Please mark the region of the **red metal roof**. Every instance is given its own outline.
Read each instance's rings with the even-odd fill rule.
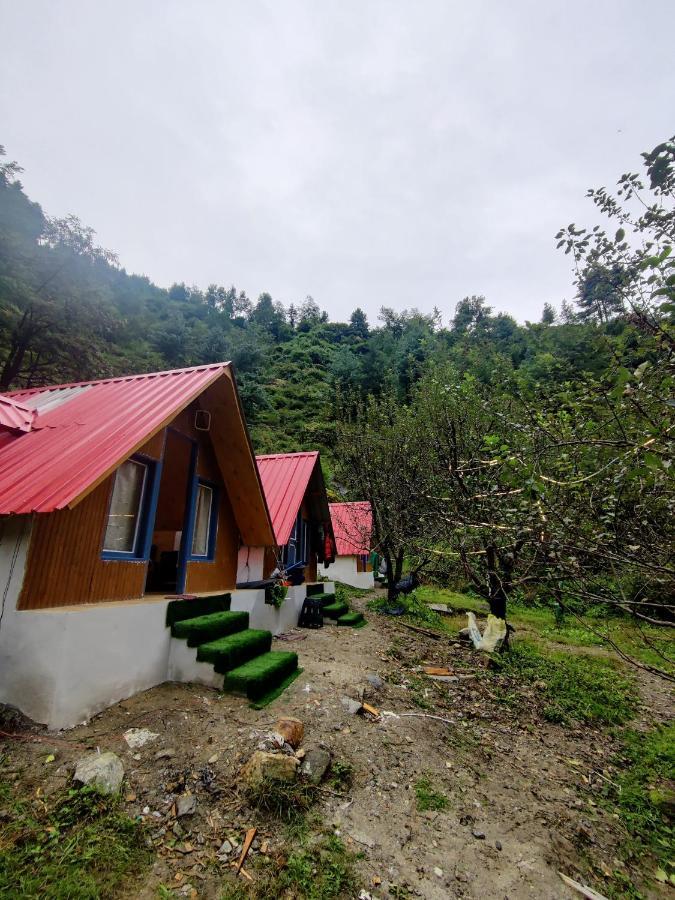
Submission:
[[[289,539],[311,477],[319,457],[318,451],[256,456],[259,471],[278,546],[284,546]]]
[[[35,512],[49,512],[71,505],[91,486],[112,470],[229,368],[229,362],[214,365],[17,391],[1,395],[37,412],[31,431],[21,434],[0,433],[0,514],[19,514]]]
[[[28,432],[31,430],[36,414],[34,410],[22,405],[9,397],[5,395],[0,395],[0,427],[8,429],[13,432]]]
[[[369,554],[370,549],[372,530],[372,511],[370,503],[366,501],[356,502],[334,503],[330,504],[330,510],[337,547],[338,556]]]

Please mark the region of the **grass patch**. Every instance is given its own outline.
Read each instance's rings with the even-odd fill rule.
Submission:
[[[636,708],[637,697],[632,680],[622,674],[612,660],[601,658],[545,651],[531,642],[521,641],[516,643],[508,653],[493,657],[497,672],[517,683],[539,683],[547,704],[543,711],[544,717],[550,721],[562,723],[577,720],[589,723],[619,725],[631,720]]]
[[[247,787],[245,791],[246,799],[252,806],[277,818],[289,822],[304,816],[316,799],[318,792],[317,786],[301,780],[288,781],[266,778],[255,785]]]
[[[401,606],[405,609],[402,615],[403,619],[419,626],[430,628],[442,632],[449,630],[443,616],[429,608],[428,604],[419,598],[417,590],[408,596],[402,595],[395,601],[390,601],[385,597],[376,597],[367,602],[367,609],[384,614],[389,607]]]
[[[349,763],[336,760],[331,764],[329,786],[334,790],[342,792],[348,791],[352,784],[353,778],[353,766]]]
[[[428,776],[424,776],[416,782],[414,787],[418,811],[442,811],[449,807],[449,798],[441,791],[435,790],[433,784]]]
[[[603,791],[606,801],[619,816],[629,835],[627,847],[631,855],[639,858],[646,850],[654,856],[663,873],[675,885],[675,862],[673,855],[675,832],[673,817],[673,810],[675,806],[675,783],[672,778],[675,771],[675,724],[670,723],[646,733],[627,731],[623,737],[623,748],[615,762],[621,771],[613,778],[622,789],[619,793],[611,784],[605,784]]]
[[[79,791],[71,790],[49,805],[17,799],[8,785],[2,785],[0,792],[3,824],[0,828],[0,896],[57,900],[105,900],[119,895],[133,896],[135,892],[129,889],[133,879],[151,861],[152,855],[146,847],[142,827],[119,810],[119,801],[86,788]]]
[[[295,844],[282,867],[272,860],[262,861],[255,872],[256,881],[248,887],[235,883],[229,875],[224,885],[220,900],[243,900],[248,897],[257,900],[278,900],[281,896],[299,900],[332,900],[357,896],[357,882],[354,870],[355,855],[349,852],[341,840],[335,834],[321,834],[318,839],[311,836],[305,837],[300,845]]]

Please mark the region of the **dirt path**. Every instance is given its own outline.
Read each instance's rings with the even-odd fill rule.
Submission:
[[[218,898],[222,867],[215,853],[227,838],[235,846],[248,826],[260,828],[254,854],[266,851],[271,858],[281,844],[280,826],[247,808],[238,791],[238,770],[281,713],[299,717],[305,724],[305,746],[330,748],[334,760],[353,765],[353,786],[342,796],[324,790],[319,810],[321,822],[339,833],[349,848],[364,853],[357,867],[362,885],[373,897],[398,896],[489,898],[573,898],[556,873],[560,870],[584,881],[591,871],[596,880],[623,865],[617,858],[618,824],[595,803],[587,781],[604,768],[614,748],[606,733],[587,728],[576,730],[543,722],[537,713],[537,690],[524,688],[517,707],[501,704],[483,674],[486,659],[450,641],[434,641],[405,629],[400,623],[369,613],[369,627],[357,630],[328,625],[294,644],[275,642],[277,649],[297,649],[304,671],[286,693],[265,710],[253,711],[245,701],[194,685],[165,684],[114,706],[87,724],[57,736],[9,744],[7,768],[31,790],[47,795],[68,784],[74,762],[89,749],[113,750],[123,758],[127,777],[126,810],[150,823],[158,859],[140,896],[152,898],[160,882],[193,897]],[[423,778],[449,801],[444,810],[418,812],[414,786]],[[176,795],[187,788],[197,794],[197,813],[177,821],[171,814]],[[376,721],[348,713],[340,698],[365,699],[386,714]],[[147,728],[159,736],[135,752],[128,749],[122,733],[131,726]],[[447,665],[461,677],[457,683],[431,681],[419,671],[423,664]],[[54,763],[44,762],[49,753],[57,754]],[[450,724],[422,716],[449,718]]]

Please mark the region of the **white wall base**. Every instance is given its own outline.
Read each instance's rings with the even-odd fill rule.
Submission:
[[[32,522],[27,516],[2,520],[0,531],[0,600],[4,595],[4,609],[0,623],[0,702],[14,705],[33,720],[57,729],[71,727],[119,701],[168,680],[190,681],[221,688],[223,679],[209,664],[196,662],[196,648],[188,648],[186,642],[173,639],[165,623],[168,600],[163,599],[100,603],[40,610],[17,611],[16,607],[23,579]],[[251,627],[269,629],[275,634],[296,626],[307,588],[301,586],[289,589],[287,598],[279,610],[264,604],[264,590],[232,591],[232,610],[249,610]]]
[[[357,572],[357,556],[339,556],[331,566],[331,575],[335,581],[350,585],[354,587],[365,589],[372,589],[374,586],[374,576],[373,572]]]

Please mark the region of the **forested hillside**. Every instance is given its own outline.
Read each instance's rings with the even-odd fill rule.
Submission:
[[[189,271],[184,282],[163,290],[144,277],[126,273],[113,253],[96,246],[94,232],[74,218],[52,218],[22,189],[19,164],[5,161],[0,167],[0,389],[77,380],[193,365],[231,359],[235,364],[256,450],[264,452],[321,448],[331,464],[338,396],[378,396],[390,390],[405,403],[430,363],[451,365],[460,376],[466,373],[500,393],[509,387],[532,396],[538,384],[560,385],[571,379],[602,373],[618,351],[629,366],[641,359],[634,325],[613,297],[607,281],[583,285],[576,307],[563,303],[559,312],[543,297],[541,322],[520,324],[511,316],[493,311],[488,297],[447,298],[447,308],[427,314],[414,308],[400,313],[383,306],[376,321],[369,322],[361,309],[355,309],[347,323],[331,322],[311,296],[285,308],[266,293],[253,300],[241,289],[225,286],[236,273],[223,273],[223,285],[191,286]]]

